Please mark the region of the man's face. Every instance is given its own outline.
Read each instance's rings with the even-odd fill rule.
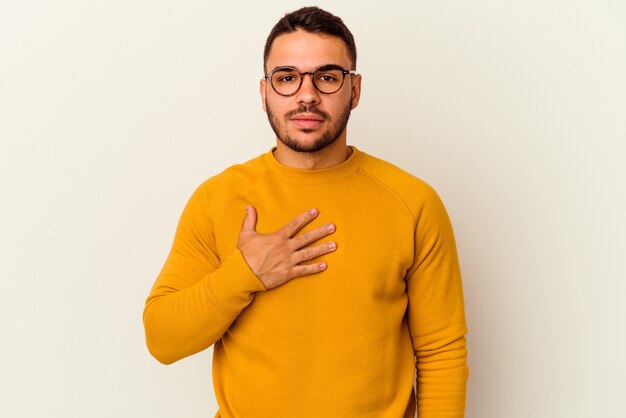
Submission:
[[[313,84],[310,75],[306,75],[298,92],[290,96],[281,96],[273,90],[269,80],[261,80],[260,90],[264,109],[268,116],[269,121],[278,139],[287,147],[297,152],[317,152],[332,144],[339,138],[344,144],[346,135],[345,130],[351,110],[357,106],[360,96],[360,75],[353,76],[347,75],[344,83],[340,90],[332,94],[324,94],[317,90]],[[301,72],[313,71],[325,65],[336,65],[346,69],[351,69],[351,62],[345,45],[340,38],[297,30],[292,33],[281,35],[274,40],[266,64],[268,74],[278,67],[292,67]]]

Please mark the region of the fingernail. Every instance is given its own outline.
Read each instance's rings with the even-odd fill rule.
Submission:
[[[327,226],[327,230],[330,232],[334,232],[335,230],[335,226],[332,224],[328,224]]]
[[[318,210],[314,208],[312,209],[310,209],[310,211],[311,215],[316,216],[318,214]]]
[[[326,269],[327,265],[327,264],[323,262],[319,264],[319,268],[323,270]]]
[[[328,243],[328,247],[330,250],[334,250],[338,247],[337,246],[335,242],[332,242]]]

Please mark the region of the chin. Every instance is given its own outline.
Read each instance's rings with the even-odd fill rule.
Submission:
[[[283,137],[279,137],[279,140],[286,146],[290,149],[297,152],[310,153],[320,152],[335,142],[338,137],[333,138],[323,135],[321,137],[304,140],[300,140],[287,135],[288,136]]]

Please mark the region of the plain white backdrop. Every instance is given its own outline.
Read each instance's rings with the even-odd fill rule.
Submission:
[[[0,4],[0,281],[0,417],[152,417],[213,417],[216,407],[211,384],[211,349],[167,367],[155,362],[145,348],[141,316],[144,300],[168,253],[178,217],[191,192],[206,178],[268,150],[275,143],[258,95],[263,43],[273,24],[286,12],[307,4],[286,1],[238,2],[117,0],[113,1],[18,1]],[[625,223],[626,203],[626,3],[618,0],[384,1],[317,2],[344,19],[356,37],[364,95],[349,124],[348,142],[399,166],[432,184],[444,199],[455,228],[464,277],[471,370],[467,418],[617,418],[626,417],[626,314]]]

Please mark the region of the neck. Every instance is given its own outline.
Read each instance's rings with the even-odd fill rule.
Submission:
[[[277,147],[274,153],[276,160],[284,166],[295,168],[312,170],[328,168],[338,165],[347,160],[352,153],[352,149],[346,143],[346,137],[339,138],[330,145],[319,151],[315,152],[298,152],[291,149],[285,145],[281,141],[277,139]]]

